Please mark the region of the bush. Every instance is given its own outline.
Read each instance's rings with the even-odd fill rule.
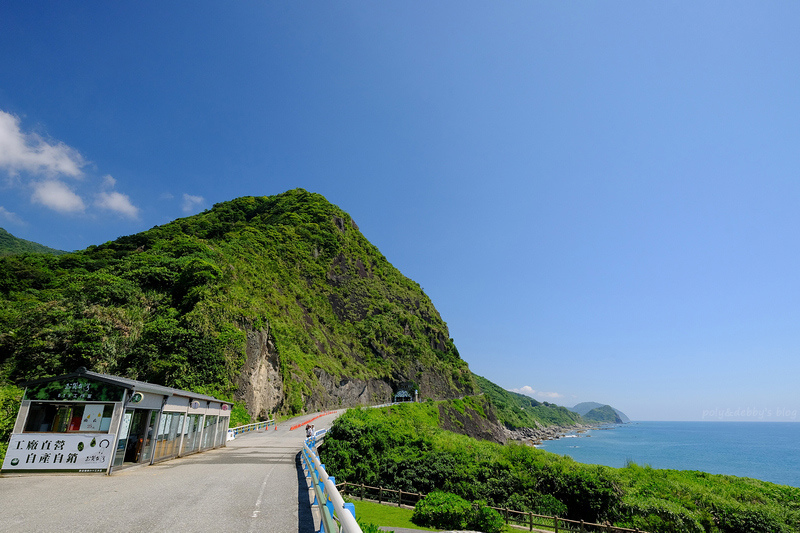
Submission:
[[[415,505],[411,520],[416,524],[429,527],[445,529],[465,529],[468,525],[468,518],[471,513],[472,508],[469,502],[460,497],[453,494],[438,491],[427,495]]]
[[[13,385],[2,385],[0,388],[0,463],[1,465],[7,449],[8,441],[13,430],[23,393],[23,390]]]
[[[472,506],[471,518],[469,528],[486,533],[497,533],[501,532],[505,524],[502,515],[496,510],[486,506],[485,502],[475,502]]]
[[[499,533],[504,528],[504,521],[502,517],[497,511],[486,506],[484,502],[475,502],[471,504],[462,498],[454,494],[437,491],[429,494],[415,505],[411,521],[418,525],[440,529],[470,529],[477,530],[487,533]]]

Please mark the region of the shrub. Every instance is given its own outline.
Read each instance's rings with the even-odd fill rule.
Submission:
[[[415,524],[429,527],[445,529],[465,529],[468,525],[468,519],[472,509],[470,503],[460,497],[453,494],[438,491],[429,494],[416,504],[411,519]]]
[[[8,441],[13,430],[23,393],[23,390],[13,385],[2,385],[0,388],[0,463],[1,465],[7,449]]]
[[[381,530],[380,531],[379,526],[372,523],[365,523],[359,520],[357,522],[362,532],[362,533],[385,533]],[[395,533],[392,531],[387,531],[386,533]]]
[[[486,533],[499,533],[503,530],[505,523],[501,514],[496,510],[486,506],[485,502],[475,502],[472,506],[469,528]]]
[[[418,525],[442,529],[470,529],[477,530],[487,533],[499,533],[504,528],[504,521],[501,515],[497,511],[486,506],[485,502],[479,501],[471,504],[462,498],[454,494],[437,491],[430,494],[418,502],[412,515],[412,522]]]

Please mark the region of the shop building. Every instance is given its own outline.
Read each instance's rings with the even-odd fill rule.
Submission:
[[[218,447],[225,446],[232,404],[209,396],[120,377],[96,373],[82,368],[71,374],[28,382],[2,467],[2,474],[49,472],[94,472],[111,474],[115,470],[129,465],[154,463]]]

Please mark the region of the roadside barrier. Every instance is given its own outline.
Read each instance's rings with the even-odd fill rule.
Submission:
[[[292,431],[302,426],[309,424],[314,421],[321,417],[336,413],[336,411],[327,411],[329,412],[322,413],[310,419],[298,424],[296,424],[290,427],[290,431]]]
[[[326,430],[321,430],[305,441],[302,453],[302,457],[306,470],[315,494],[315,500],[312,504],[319,508],[321,527],[319,533],[363,533],[355,518],[355,510],[353,504],[345,503],[336,486],[334,477],[327,474],[324,467],[320,462],[316,449],[317,440],[325,434]]]
[[[237,436],[244,433],[261,430],[265,430],[272,426],[276,427],[275,421],[273,420],[264,421],[250,424],[228,429],[228,440],[233,440]]]

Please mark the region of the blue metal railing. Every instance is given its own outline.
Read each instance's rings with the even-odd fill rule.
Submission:
[[[315,494],[315,502],[311,505],[317,505],[320,513],[321,524],[320,533],[363,533],[355,518],[355,510],[353,504],[344,503],[343,499],[335,485],[335,478],[328,475],[320,461],[316,449],[317,442],[328,430],[320,430],[306,440],[302,452],[302,457]]]

